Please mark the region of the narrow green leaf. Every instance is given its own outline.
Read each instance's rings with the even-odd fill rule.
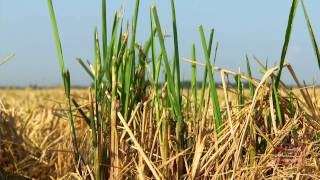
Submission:
[[[192,88],[193,94],[194,110],[195,114],[197,111],[197,91],[198,87],[197,82],[197,72],[196,65],[194,62],[192,65]],[[192,60],[195,61],[196,61],[196,53],[195,44],[193,44],[192,47]]]
[[[69,70],[65,70],[63,76],[64,74],[64,81],[65,91],[66,97],[70,98],[71,85],[69,84],[71,84],[70,81],[70,75]]]
[[[135,8],[132,25],[132,35],[130,45],[130,54],[129,61],[126,65],[125,79],[124,90],[125,95],[124,102],[124,119],[126,120],[128,119],[129,107],[130,89],[131,84],[132,80],[132,73],[135,57],[135,44],[136,34],[137,24],[139,9],[140,0],[136,0]]]
[[[101,8],[102,15],[101,13],[102,27],[102,53],[103,65],[102,70],[104,75],[105,74],[106,81],[109,82],[111,81],[110,74],[110,64],[108,60],[108,52],[107,35],[107,13],[106,0],[102,0]],[[102,74],[101,76],[103,76]]]
[[[72,102],[76,108],[77,110],[83,118],[86,123],[90,128],[91,124],[91,120],[87,116],[80,106],[73,97],[72,100],[71,98]]]
[[[237,86],[238,100],[238,104],[240,107],[241,110],[241,106],[244,104],[243,89],[243,85],[241,81],[240,75],[236,75],[235,78],[235,79]]]
[[[123,20],[121,20],[120,33],[118,39],[118,45],[116,55],[117,53],[117,57],[119,57],[120,53],[120,52],[122,49],[124,44],[123,37]],[[119,64],[118,62],[117,64]]]
[[[77,58],[78,63],[79,63],[91,78],[93,80],[94,80],[94,76],[89,67],[85,64],[81,58]]]
[[[119,14],[115,13],[114,18],[112,29],[111,41],[109,45],[109,58],[108,60],[110,70],[109,68],[108,70],[110,74],[111,72],[111,64],[112,58],[116,53],[116,44],[118,29],[118,22],[119,20],[118,15]],[[120,35],[121,37],[121,34]],[[111,79],[110,80],[111,82]]]
[[[213,43],[213,39],[215,31],[213,27],[210,31],[209,41],[208,45],[208,49],[209,57],[211,57],[211,52]]]
[[[217,55],[217,53],[219,48],[219,44],[217,41],[216,45],[214,59],[214,65],[216,65]],[[211,48],[210,46],[209,50]]]
[[[310,19],[307,12],[304,2],[304,0],[301,0],[303,10],[306,22],[308,27],[309,33],[312,43],[314,51],[315,54],[318,62],[319,70],[320,68],[320,53],[316,39],[313,29],[311,24]]]
[[[153,79],[155,83],[156,71],[156,48],[154,40],[154,36],[156,32],[156,30],[156,28],[154,29],[153,26],[152,12],[150,8],[150,31],[153,33],[151,37],[151,56],[152,62],[153,78]],[[153,30],[154,30],[155,30],[154,32]]]
[[[100,129],[101,125],[100,120],[99,108],[99,104],[102,98],[100,98],[101,88],[100,84],[101,82],[101,56],[100,51],[99,38],[98,34],[97,29],[95,29],[94,36],[94,45],[95,59],[94,68],[95,70],[94,75],[95,101],[95,108],[97,125],[97,129]]]
[[[99,38],[98,34],[97,29],[95,29],[94,38],[94,43],[95,47],[94,45],[95,55],[95,62],[94,67],[95,71],[94,73],[96,74],[94,74],[96,86],[100,86],[101,78],[102,77],[101,74],[102,67],[101,66],[101,55],[100,51]]]
[[[103,67],[103,71],[102,74],[106,74],[105,75],[107,81],[107,84],[106,84],[108,88],[111,88],[111,66],[112,56],[114,55],[115,47],[116,49],[116,44],[118,25],[118,19],[119,21],[118,15],[119,14],[115,13],[113,20],[112,30],[111,39],[109,43],[109,47],[103,47],[108,49],[107,50],[106,58],[104,61]],[[105,56],[104,54],[103,56]]]
[[[207,77],[208,71],[207,73],[207,68],[205,68],[204,73],[202,84],[201,92],[200,103],[201,111],[203,111],[204,107],[204,100],[205,92],[207,84]],[[214,29],[211,29],[209,40],[209,47],[208,52],[209,50],[209,57],[211,57],[211,51],[213,40],[214,33]],[[217,48],[216,49],[217,51]],[[216,55],[215,56],[216,58]]]
[[[272,91],[274,99],[275,109],[276,107],[276,114],[277,112],[276,116],[279,123],[282,124],[283,120],[282,122],[282,116],[280,103],[277,89],[276,88],[274,84],[272,87]]]
[[[246,59],[247,71],[248,75],[252,80],[252,73],[250,64],[248,56],[246,54]],[[252,83],[251,81],[248,81],[249,88],[251,97],[252,97],[254,96],[255,88]]]
[[[70,74],[68,70],[65,70],[64,65],[64,61],[63,56],[58,29],[55,16],[54,9],[52,4],[52,0],[48,0],[48,5],[53,29],[56,45],[58,56],[60,67],[61,76],[64,83],[65,94],[68,100],[69,124],[70,122],[71,131],[72,135],[72,139],[74,150],[75,162],[78,162],[80,159],[79,149],[78,148],[76,136],[76,129],[75,131],[73,116],[71,107],[70,88],[71,88],[70,81]],[[80,173],[81,175],[81,167],[77,167]]]
[[[91,121],[89,122],[91,122],[90,126],[92,130],[92,143],[94,147],[97,147],[97,129],[96,125],[95,121],[96,123],[94,112],[94,108],[95,110],[93,95],[92,90],[93,89],[89,88],[89,117]]]
[[[290,115],[292,119],[295,115],[295,110],[294,99],[292,91],[292,89],[289,94],[290,102]]]
[[[217,133],[221,132],[222,121],[222,117],[221,115],[219,102],[216,85],[213,75],[212,71],[212,67],[210,61],[210,57],[206,42],[206,41],[204,33],[203,26],[200,26],[199,28],[203,50],[205,55],[206,63],[206,67],[208,74],[209,78],[210,94],[212,99],[214,112],[214,120],[216,128]]]
[[[158,83],[160,73],[161,65],[162,56],[162,52],[160,52],[159,57],[158,55],[157,62],[155,72],[155,85],[157,86],[159,82]]]
[[[106,9],[107,11],[106,4],[106,0],[102,0],[102,35],[103,51],[103,60],[105,64],[107,60],[107,53],[108,49],[107,44],[107,20]]]
[[[176,17],[175,7],[174,0],[171,0],[171,5],[172,19],[174,43],[174,64],[175,69],[174,70],[176,73],[175,86],[177,95],[179,98],[179,103],[181,107],[181,99],[180,88],[181,90],[180,83],[180,72],[179,53],[178,36],[177,30]]]
[[[48,5],[51,19],[54,35],[58,57],[60,67],[60,71],[63,79],[64,67],[64,61],[63,54],[62,50],[61,43],[58,30],[55,14],[52,2],[52,0],[48,0]]]
[[[174,83],[171,72],[169,63],[166,49],[160,23],[156,8],[156,7],[153,6],[152,9],[153,15],[157,29],[157,32],[161,49],[163,61],[164,63],[164,67],[167,78],[166,77],[167,83],[167,87],[169,99],[171,103],[175,115],[178,121],[181,120],[182,120],[181,113],[181,108],[179,103],[178,102],[178,97],[176,94]]]
[[[285,60],[288,47],[291,35],[293,24],[295,16],[298,3],[298,0],[293,0],[288,21],[288,23],[286,31],[285,39],[284,44],[282,50],[281,57],[280,61],[279,70],[275,83],[275,88],[278,89],[281,78],[282,71]]]

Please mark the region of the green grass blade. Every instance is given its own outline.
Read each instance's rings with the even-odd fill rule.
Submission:
[[[119,82],[121,82],[122,86],[125,82],[125,65],[127,61],[128,57],[128,51],[127,47],[128,41],[128,37],[127,33],[125,33],[120,37],[122,37],[121,44],[120,52],[117,55],[118,62],[117,65]],[[121,94],[124,94],[124,88],[121,88]],[[121,111],[123,111],[122,108]],[[122,99],[124,99],[123,97]],[[120,38],[119,39],[120,41]]]
[[[268,69],[268,56],[265,62],[265,69]]]
[[[184,125],[185,125],[182,118],[181,107],[179,102],[180,100],[175,89],[175,86],[169,63],[163,36],[161,28],[159,19],[156,8],[153,5],[152,10],[152,11],[155,22],[157,29],[158,37],[161,49],[164,64],[165,76],[166,74],[167,88],[168,94],[167,99],[169,99],[170,104],[172,108],[173,113],[176,120],[176,132],[177,144],[177,148],[176,150],[177,154],[183,151],[184,147]],[[178,178],[181,177],[184,167],[183,163],[183,159],[179,158],[176,159],[177,163],[177,169],[178,175],[177,173]]]
[[[107,32],[107,13],[106,0],[102,0],[102,19],[102,48],[103,68],[102,68],[105,75],[106,80],[107,82],[111,82],[110,73],[110,64],[108,60],[108,55]]]
[[[190,112],[188,113],[187,114],[187,119],[189,117],[189,113],[192,112],[193,109],[191,107],[191,102],[190,98],[191,100],[190,96],[191,92],[190,94],[190,88],[185,89],[187,90],[186,102],[186,106],[187,112]]]
[[[97,139],[97,130],[95,120],[94,109],[94,102],[92,90],[93,89],[89,88],[89,110],[90,126],[92,134],[92,140],[93,156],[94,160],[93,161],[94,171],[95,175],[94,173],[96,179],[100,179],[101,174],[100,170],[99,151]]]
[[[72,102],[73,104],[76,108],[80,115],[81,115],[88,126],[91,126],[91,120],[87,116],[83,110],[80,106],[76,101],[76,100],[72,98]]]
[[[246,58],[247,72],[249,77],[252,78],[252,73],[250,64],[248,56],[246,54]],[[248,81],[249,88],[251,97],[252,97],[254,96],[255,88],[251,81]]]
[[[197,82],[197,72],[196,65],[194,62],[192,65],[192,87],[193,95],[194,111],[196,114],[197,110],[197,105],[198,107],[197,98],[197,91],[198,87]],[[196,53],[195,44],[193,44],[192,47],[192,60],[195,61],[196,61]]]
[[[120,33],[118,39],[118,44],[117,51],[116,55],[117,53],[117,57],[119,57],[122,49],[123,49],[123,46],[124,44],[122,40],[123,38],[123,19],[121,20]],[[118,62],[117,64],[119,64]]]
[[[68,102],[68,108],[69,118],[69,122],[71,129],[72,136],[71,134],[74,149],[75,161],[75,162],[77,165],[80,160],[80,156],[79,149],[76,137],[76,132],[74,124],[74,119],[72,111],[71,99],[71,95],[70,91],[71,91],[70,75],[69,70],[65,70],[63,74],[65,87],[65,90]],[[76,168],[80,171],[80,175],[81,173],[81,168],[79,167]]]
[[[60,68],[62,79],[64,83],[65,94],[68,100],[69,116],[69,120],[72,134],[72,138],[74,150],[75,158],[75,162],[79,162],[78,161],[80,157],[79,151],[76,138],[76,134],[74,124],[72,111],[71,107],[70,88],[70,74],[68,70],[65,70],[64,65],[63,53],[62,51],[59,34],[56,20],[53,6],[52,1],[53,0],[48,0],[48,5],[53,29],[55,40],[58,56],[60,67]],[[81,171],[79,167],[80,173]]]
[[[242,107],[244,103],[243,90],[243,85],[241,81],[240,75],[236,75],[235,78],[236,83],[237,87],[238,99],[238,104],[240,107],[241,110],[241,106]]]
[[[103,70],[102,74],[106,74],[105,75],[107,82],[107,87],[111,88],[111,65],[112,57],[115,53],[114,52],[116,49],[116,45],[118,25],[118,19],[119,21],[118,15],[119,14],[115,13],[113,20],[112,30],[111,39],[109,43],[109,47],[105,47],[108,49],[107,52],[107,56],[103,63]]]
[[[101,168],[100,164],[102,163],[101,161],[102,149],[101,151],[103,133],[102,128],[104,127],[107,120],[104,121],[103,117],[102,119],[102,111],[98,108],[103,106],[102,99],[103,101],[102,95],[103,91],[101,87],[101,83],[103,78],[103,71],[104,71],[102,62],[103,63],[105,63],[104,58],[105,57],[101,57],[99,38],[97,27],[94,32],[94,49],[95,55],[94,53],[95,58],[94,65],[94,84],[95,106],[95,117],[97,130],[98,130],[96,134],[93,133],[93,145],[95,149],[97,146],[97,149],[92,153],[98,153],[98,155],[95,160],[94,164],[97,166],[95,170],[95,175],[97,179],[101,178]],[[92,129],[94,125],[94,124],[91,125]],[[96,135],[97,139],[94,139]],[[97,143],[97,145],[94,144],[95,143]],[[96,156],[95,154],[93,155]]]
[[[60,66],[60,71],[63,79],[64,67],[64,61],[63,54],[62,50],[61,43],[59,35],[58,28],[55,15],[54,9],[53,7],[52,0],[48,0],[48,5],[51,19],[52,25],[55,41],[57,51],[58,55],[59,64]]]
[[[179,52],[178,35],[177,31],[176,16],[174,0],[171,0],[171,4],[172,20],[173,31],[174,43],[174,62],[175,66],[174,72],[176,72],[175,86],[177,95],[179,98],[179,103],[181,107],[181,99],[180,88],[181,90],[180,83],[180,73]]]
[[[123,34],[125,35],[120,36],[119,39],[119,50],[117,56],[117,58],[119,62],[117,63],[118,69],[123,70],[123,59],[125,59],[125,55],[127,48],[126,50],[127,46],[127,41],[128,43],[127,35]],[[120,75],[121,75],[124,73],[120,71]],[[122,29],[121,30],[122,32]]]
[[[204,73],[202,84],[201,93],[200,103],[201,111],[203,111],[204,106],[204,102],[205,98],[204,100],[206,85],[207,87],[207,77],[208,71],[207,73],[207,68],[205,68]],[[211,29],[209,40],[209,50],[208,48],[209,53],[209,57],[211,57],[211,50],[213,41],[214,33],[214,29]]]
[[[97,134],[96,129],[97,131],[96,125],[96,121],[94,115],[95,117],[94,112],[95,106],[94,104],[94,100],[92,90],[93,89],[89,88],[89,116],[90,120],[91,124],[90,122],[90,127],[92,130],[92,145],[95,147],[97,147]]]
[[[100,94],[101,90],[100,86],[102,78],[102,68],[101,63],[102,63],[101,59],[100,46],[98,33],[96,28],[95,30],[94,37],[95,56],[94,70],[95,72],[94,71],[95,90],[96,100],[97,106],[99,102],[101,98],[100,99]]]
[[[94,80],[94,76],[89,67],[85,64],[81,58],[77,58],[78,63],[79,63],[91,78],[93,80]]]
[[[307,12],[304,2],[304,0],[301,0],[303,10],[306,22],[308,27],[309,33],[312,43],[313,47],[318,63],[319,68],[320,70],[320,53],[317,42],[315,36],[310,20],[310,19]]]
[[[104,64],[107,64],[107,53],[108,49],[107,44],[107,20],[106,9],[107,11],[106,4],[106,0],[102,0],[102,42],[103,48],[102,46],[103,50],[103,58]],[[109,68],[107,67],[106,67],[104,68]]]
[[[152,30],[149,38],[145,43],[142,50],[145,59],[148,60],[147,58],[150,50],[152,47],[152,41],[154,40],[152,40],[154,37],[154,35],[156,31],[156,29],[153,30],[153,32]]]
[[[298,0],[293,0],[288,21],[288,23],[286,31],[285,39],[284,44],[282,50],[280,62],[278,75],[277,75],[275,83],[275,88],[278,89],[281,78],[282,71],[285,60],[288,47],[291,35],[293,24],[295,16],[298,3]]]
[[[127,120],[128,118],[129,107],[130,89],[131,84],[132,80],[132,74],[133,66],[135,58],[135,44],[136,34],[137,24],[139,9],[140,0],[136,0],[135,8],[132,25],[132,35],[130,45],[130,54],[129,61],[126,65],[125,69],[126,69],[125,75],[124,94],[125,92],[124,105],[124,119]]]
[[[295,114],[295,111],[294,98],[292,90],[291,90],[289,94],[290,102],[290,114],[291,118],[294,118]]]
[[[115,13],[112,29],[111,42],[110,40],[109,49],[109,57],[108,61],[109,65],[109,68],[111,68],[110,66],[112,59],[112,57],[116,54],[115,50],[116,52],[116,44],[118,29],[118,23],[119,19],[117,13]],[[111,73],[111,69],[108,69],[109,73]],[[121,37],[121,34],[120,35]]]
[[[181,120],[181,108],[179,103],[178,102],[178,97],[176,94],[173,78],[170,68],[166,49],[160,23],[157,12],[156,7],[153,6],[152,9],[153,15],[157,29],[158,36],[162,54],[162,56],[164,64],[164,68],[167,78],[166,77],[167,83],[168,95],[174,111],[176,118]]]
[[[211,52],[213,43],[213,39],[215,30],[212,28],[210,32],[209,41],[208,46],[209,44],[208,49],[209,57],[211,57]]]
[[[203,26],[200,26],[199,29],[202,43],[203,49],[205,56],[206,62],[206,66],[208,73],[209,78],[210,94],[212,99],[214,112],[214,120],[216,128],[216,132],[218,133],[221,132],[222,121],[222,117],[221,115],[219,102],[216,85],[215,82],[212,71],[212,67],[210,61],[210,57],[206,42],[205,36],[204,33]]]
[[[159,81],[159,77],[161,68],[162,56],[162,52],[160,52],[159,57],[158,55],[157,62],[155,72],[155,85],[158,86]]]
[[[152,64],[153,76],[153,80],[155,83],[156,75],[156,48],[154,40],[154,36],[156,32],[156,28],[152,36],[151,37],[151,54]],[[152,12],[150,9],[150,30],[152,33],[154,29],[153,26]]]
[[[282,124],[283,120],[282,122],[282,116],[280,103],[279,98],[278,92],[275,86],[273,84],[272,88],[272,92],[274,100],[273,101],[275,105],[277,115],[276,113],[276,115],[277,119],[280,124]]]
[[[217,53],[219,48],[219,44],[217,41],[216,45],[214,59],[214,65],[216,65],[217,55]],[[209,50],[211,48],[210,46]]]

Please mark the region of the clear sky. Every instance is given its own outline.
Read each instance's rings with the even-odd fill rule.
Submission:
[[[245,71],[245,54],[254,55],[261,59],[269,58],[269,66],[279,62],[286,27],[291,4],[291,0],[270,0],[266,1],[248,0],[239,1],[231,0],[176,0],[176,8],[181,56],[190,57],[192,42],[196,43],[198,57],[203,60],[202,51],[198,29],[199,24],[203,24],[207,31],[212,27],[216,28],[215,41],[220,42],[217,65],[237,72],[240,66],[240,71]],[[0,0],[0,59],[13,52],[17,53],[13,60],[0,67],[0,86],[26,86],[32,84],[43,86],[61,85],[58,63],[49,14],[46,0]],[[93,31],[96,26],[100,29],[101,20],[100,11],[100,0],[91,1],[79,0],[53,0],[59,28],[66,65],[71,70],[72,85],[85,85],[89,83],[89,79],[76,61],[76,57],[93,60]],[[320,80],[320,74],[309,36],[300,4],[299,5],[293,32],[286,60],[293,65],[300,79],[311,83],[314,79],[318,84]],[[149,12],[151,4],[156,4],[162,25],[170,35],[172,31],[171,22],[170,0],[141,0],[137,34],[139,42],[143,43],[149,35]],[[108,25],[110,29],[113,13],[123,5],[125,12],[125,17],[130,19],[133,12],[134,0],[118,1],[107,0],[108,6]],[[306,5],[317,37],[320,39],[320,0],[305,0]],[[190,64],[183,64],[182,78],[190,79]],[[253,69],[256,73],[259,66],[254,65]],[[282,78],[288,82],[292,82],[291,78]],[[199,69],[199,81],[203,73]]]

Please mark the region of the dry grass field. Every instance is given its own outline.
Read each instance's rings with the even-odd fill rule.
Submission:
[[[72,144],[68,125],[66,105],[64,99],[64,93],[63,89],[0,89],[0,166],[6,171],[29,178],[44,179],[81,179],[80,173],[75,171],[74,166]],[[271,167],[279,166],[274,174],[274,177],[294,177],[315,178],[319,178],[319,159],[320,151],[319,140],[320,142],[319,133],[317,140],[312,140],[310,132],[314,132],[310,126],[309,122],[302,122],[309,120],[306,116],[309,112],[303,112],[303,109],[296,107],[300,111],[288,126],[301,126],[299,138],[299,144],[303,144],[307,146],[302,157],[291,158],[292,164],[288,165],[288,162],[281,162],[274,157],[276,155],[273,149],[262,154],[257,153],[257,156],[264,156],[265,162],[254,166],[243,167],[242,171],[258,171],[266,171]],[[81,153],[86,161],[90,161],[91,155],[89,129],[74,108],[75,121]],[[201,141],[196,143],[193,150],[189,149],[187,152],[197,152],[200,147],[205,155],[203,159],[199,159],[200,163],[204,166],[214,158],[222,159],[219,162],[225,163],[224,156],[230,157],[231,154],[221,154],[215,157],[214,150],[209,147],[214,146],[214,142],[217,137],[205,137],[211,139],[205,144],[201,144]],[[274,144],[284,143],[290,135],[281,131],[289,131],[285,128],[277,130],[280,137],[276,135],[270,135],[270,141]],[[73,97],[78,100],[85,107],[88,97],[88,90],[84,89],[77,89],[72,91]],[[320,113],[320,90],[310,88],[308,92],[312,98]],[[244,125],[243,112],[247,113],[248,109],[234,114],[233,118],[233,122],[240,121],[240,126]],[[218,91],[220,100],[222,102],[222,111],[226,113],[226,104],[224,98],[222,89]],[[230,93],[231,100],[230,104],[234,104],[236,97]],[[212,116],[212,107],[208,107],[208,117]],[[258,116],[265,111],[256,109]],[[295,89],[294,92],[300,97],[299,90]],[[88,173],[90,174],[92,168],[87,166]],[[142,163],[138,157],[136,163]],[[146,153],[149,147],[145,147]],[[186,89],[183,94],[187,95]],[[221,167],[217,164],[213,166]],[[229,91],[235,91],[230,88]],[[263,106],[259,104],[258,108]],[[317,123],[316,127],[320,127]],[[222,141],[230,141],[226,139]],[[189,130],[191,135],[192,130]]]
[[[171,5],[173,48],[174,54],[168,54],[166,35],[162,27],[156,5],[150,8],[150,19],[149,39],[142,43],[136,41],[140,0],[136,0],[134,11],[129,25],[125,25],[126,18],[116,13],[114,18],[107,17],[107,0],[101,0],[101,38],[96,28],[94,32],[94,61],[76,59],[90,79],[92,86],[82,90],[72,88],[71,75],[64,59],[57,21],[52,0],[48,0],[48,8],[51,20],[63,88],[59,89],[0,89],[0,179],[90,179],[94,180],[143,179],[222,179],[320,179],[320,91],[315,86],[307,87],[304,82],[300,81],[291,65],[286,63],[286,57],[297,8],[300,1],[317,61],[320,69],[320,53],[307,11],[303,0],[292,0],[284,41],[278,65],[271,67],[254,57],[260,69],[251,70],[252,59],[246,55],[246,72],[236,72],[215,66],[219,44],[214,39],[214,27],[210,31],[207,39],[203,25],[199,26],[201,45],[197,45],[197,51],[203,53],[204,61],[196,58],[196,44],[192,44],[191,58],[182,57],[179,53],[179,39],[174,0],[169,1]],[[191,89],[184,89],[180,70],[182,62],[191,66]],[[293,80],[296,88],[292,89],[283,81],[284,74]],[[204,68],[202,79],[197,79],[198,68]],[[260,72],[262,79],[256,79],[251,72]],[[107,32],[107,21],[112,27],[112,32]],[[197,88],[198,82],[202,83],[201,88]],[[5,59],[0,65],[9,60]]]
[[[62,89],[46,89],[42,90],[20,89],[9,89],[7,90],[0,90],[0,110],[0,120],[1,118],[0,133],[1,144],[0,153],[0,165],[6,172],[13,172],[28,177],[35,177],[38,179],[45,179],[69,176],[73,169],[72,158],[72,149],[70,145],[70,130],[65,114],[65,104],[63,103],[64,93]],[[84,91],[76,91],[76,94],[83,95]],[[82,131],[81,132],[85,133],[85,128],[79,127]],[[83,135],[81,139],[85,139]]]

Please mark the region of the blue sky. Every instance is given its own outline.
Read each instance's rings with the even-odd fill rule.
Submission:
[[[217,65],[235,71],[245,71],[245,54],[254,55],[263,60],[268,57],[270,66],[279,61],[282,46],[290,8],[292,0],[270,0],[266,1],[248,0],[241,1],[227,0],[222,1],[212,0],[176,0],[176,10],[178,23],[179,39],[181,56],[191,57],[191,43],[196,42],[198,58],[203,60],[202,51],[198,29],[199,24],[203,24],[207,31],[212,27],[216,29],[215,39],[220,45],[218,56]],[[49,14],[46,0],[0,0],[0,59],[13,52],[17,53],[15,58],[0,68],[0,86],[26,86],[32,84],[43,86],[61,85],[58,63]],[[100,16],[100,0],[93,1],[75,0],[62,1],[53,0],[60,32],[66,65],[71,70],[72,84],[77,85],[85,85],[89,83],[89,79],[76,61],[75,57],[93,60],[93,32],[95,27],[100,28],[101,21]],[[292,36],[286,60],[293,65],[300,80],[305,80],[310,84],[314,79],[318,84],[320,81],[320,74],[313,51],[301,7],[299,5]],[[149,11],[152,4],[157,6],[162,25],[170,35],[172,30],[170,4],[170,0],[141,0],[137,36],[139,42],[143,43],[149,35]],[[124,16],[130,20],[134,6],[134,0],[109,1],[108,0],[108,26],[110,27],[114,12],[123,6],[125,10]],[[320,40],[320,10],[320,0],[305,0],[316,35]],[[181,75],[185,79],[190,79],[190,64],[183,63]],[[253,65],[255,76],[259,78],[257,65]],[[172,40],[168,39],[168,49],[172,49]],[[291,84],[291,78],[282,78]],[[199,69],[199,81],[203,71]]]

